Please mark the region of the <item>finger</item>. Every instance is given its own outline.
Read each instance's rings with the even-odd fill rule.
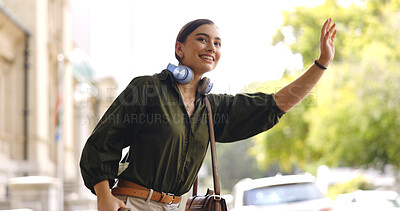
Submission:
[[[328,26],[330,25],[331,19],[332,18],[328,18],[323,25],[323,27],[321,29],[321,36],[320,40],[322,41],[327,31]]]
[[[323,25],[321,29],[321,35],[320,40],[322,41],[324,34],[325,36],[326,31],[326,27],[329,19],[327,19]]]
[[[336,31],[335,29],[331,37],[331,40],[334,41],[337,33],[337,29]]]
[[[327,43],[328,40],[330,36],[329,37],[330,33],[328,30],[325,34],[325,37],[324,35],[321,41],[323,43]]]
[[[331,27],[329,29],[330,32],[332,33],[336,26],[336,23],[333,23]]]

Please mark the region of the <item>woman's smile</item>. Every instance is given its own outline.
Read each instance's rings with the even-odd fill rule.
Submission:
[[[200,55],[200,57],[205,61],[209,63],[215,62],[213,61],[215,60],[214,56],[206,54]]]

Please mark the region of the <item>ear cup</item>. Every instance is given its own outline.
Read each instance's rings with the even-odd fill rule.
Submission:
[[[201,81],[200,81],[198,86],[197,91],[202,94],[208,94],[211,90],[213,86],[213,84],[209,78],[205,77],[203,77]]]
[[[193,80],[194,75],[192,70],[189,68],[185,66],[177,66],[170,64],[169,64],[167,68],[170,72],[172,72],[174,79],[179,83],[184,84],[188,83]]]
[[[184,84],[188,83],[193,80],[194,75],[193,71],[189,68],[185,66],[176,66],[172,64],[168,64],[167,69],[172,73],[175,80],[179,83]],[[211,90],[213,86],[213,84],[209,78],[205,77],[204,77],[199,83],[197,90],[199,93],[204,94],[208,94]]]

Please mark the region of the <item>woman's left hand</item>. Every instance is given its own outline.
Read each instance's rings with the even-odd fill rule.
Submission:
[[[320,56],[318,60],[318,64],[319,63],[325,67],[329,67],[328,66],[333,59],[335,54],[335,43],[334,43],[337,31],[335,28],[336,24],[337,23],[332,23],[332,19],[330,18],[328,19],[327,19],[323,26],[321,30],[320,45]]]

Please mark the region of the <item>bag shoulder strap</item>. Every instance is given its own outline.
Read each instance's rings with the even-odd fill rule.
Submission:
[[[213,177],[214,187],[214,194],[220,196],[220,185],[218,172],[217,161],[216,153],[215,138],[214,130],[213,117],[211,106],[211,105],[207,96],[205,96],[204,101],[205,99],[207,113],[208,113],[209,132],[210,138],[211,153],[212,165]],[[197,176],[193,185],[193,196],[197,195],[198,178]]]

